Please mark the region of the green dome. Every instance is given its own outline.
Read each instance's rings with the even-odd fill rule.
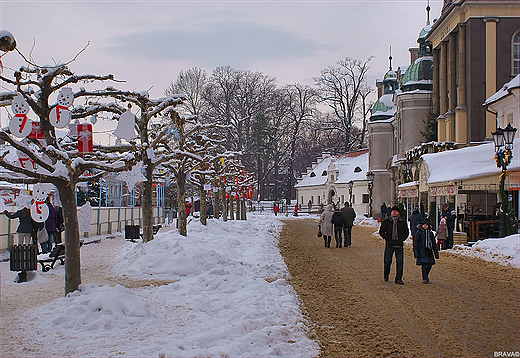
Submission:
[[[371,120],[379,120],[386,119],[390,118],[395,115],[396,109],[395,105],[392,101],[393,95],[391,94],[385,94],[380,97],[373,105],[371,109]]]
[[[389,70],[385,75],[383,81],[392,80],[397,80],[397,73],[395,71],[391,70]]]
[[[433,82],[433,56],[426,56],[417,59],[413,64],[408,67],[402,79],[402,88],[403,92],[411,91],[416,89],[425,90],[432,90]]]
[[[431,29],[431,25],[426,25],[420,32],[419,37],[417,38],[421,39],[425,37],[429,32]]]

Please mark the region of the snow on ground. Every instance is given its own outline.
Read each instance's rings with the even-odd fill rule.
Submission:
[[[48,347],[59,346],[72,356],[185,357],[212,356],[252,357],[259,356],[318,356],[319,345],[306,336],[307,329],[296,292],[286,281],[289,273],[277,246],[278,236],[283,224],[271,215],[251,215],[248,221],[235,221],[209,220],[206,227],[194,220],[188,227],[188,237],[183,237],[173,230],[156,235],[155,239],[147,243],[124,242],[112,274],[137,280],[147,279],[168,280],[169,284],[142,286],[130,289],[120,285],[100,287],[93,283],[83,283],[79,290],[35,309],[29,310],[29,320],[34,323],[37,332],[48,332],[45,336],[34,337]],[[19,285],[29,285],[41,280],[45,274],[38,271],[34,280],[27,283],[6,285],[5,289],[14,289]]]
[[[293,288],[286,281],[289,273],[277,246],[278,236],[283,225],[278,219],[318,219],[318,214],[280,215],[258,213],[250,213],[247,221],[235,221],[209,220],[207,227],[194,220],[188,225],[188,237],[183,237],[174,230],[157,234],[155,239],[147,243],[121,242],[122,249],[115,253],[117,260],[111,274],[122,279],[146,280],[153,279],[164,284],[138,285],[134,288],[126,288],[119,284],[100,286],[88,282],[81,285],[79,290],[42,306],[31,309],[27,313],[36,333],[34,339],[42,343],[49,353],[57,351],[48,347],[60,347],[59,351],[71,356],[184,357],[213,356],[261,356],[318,356],[319,345],[305,336],[308,330],[299,306],[299,300]],[[456,246],[451,252],[519,267],[520,247],[518,234],[501,239],[481,240],[471,247]],[[52,276],[39,272],[30,272],[30,282],[19,284],[3,282],[2,289],[14,290],[25,285],[40,284]],[[355,224],[378,227],[377,221],[358,216]],[[63,268],[59,266],[51,273],[63,279]]]

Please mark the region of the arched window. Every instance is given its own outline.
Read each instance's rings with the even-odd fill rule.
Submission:
[[[513,56],[512,63],[512,75],[515,76],[519,74],[520,72],[520,31],[517,31],[515,35],[513,36],[512,47],[512,52]]]
[[[311,172],[310,177],[314,177],[317,175],[313,172]]]

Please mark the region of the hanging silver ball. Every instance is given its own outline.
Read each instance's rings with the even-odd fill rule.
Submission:
[[[14,50],[16,47],[16,42],[14,37],[9,31],[5,30],[0,30],[0,50],[7,52]]]

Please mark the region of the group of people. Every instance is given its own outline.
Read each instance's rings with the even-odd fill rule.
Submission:
[[[319,230],[323,236],[325,247],[330,249],[330,244],[332,239],[332,235],[334,234],[336,244],[336,248],[347,247],[351,246],[351,234],[354,223],[354,219],[356,218],[356,214],[353,208],[352,209],[347,201],[342,209],[334,208],[332,204],[327,205],[319,220]],[[342,233],[344,240],[342,243]]]
[[[52,203],[49,197],[46,200],[46,204],[49,209],[49,214],[45,222],[40,223],[33,220],[31,213],[29,208],[25,207],[13,213],[9,213],[6,209],[4,213],[9,219],[19,219],[19,224],[16,231],[18,235],[19,244],[40,244],[41,248],[40,253],[50,253],[54,245],[62,242],[61,235],[64,225],[62,211],[61,207],[56,208]],[[44,229],[46,234],[42,236],[48,238],[44,241],[38,238],[38,233],[43,231]]]
[[[418,210],[414,210],[409,219],[413,242],[413,250],[417,265],[421,266],[422,276],[422,283],[429,284],[429,275],[436,259],[439,259],[439,250],[453,247],[453,234],[455,214],[445,202],[442,207],[440,224],[435,233],[432,230],[430,221],[422,216]],[[400,216],[400,207],[394,206],[389,208],[383,203],[381,210],[386,209],[382,216],[379,234],[385,241],[384,260],[384,281],[388,281],[390,274],[393,257],[395,256],[396,266],[395,283],[403,286],[404,248],[403,250],[404,241],[411,235],[406,220]],[[345,203],[345,208],[334,210],[333,204],[329,204],[321,216],[318,224],[319,232],[323,235],[325,247],[330,248],[333,232],[336,240],[336,248],[342,248],[341,232],[344,234],[344,247],[351,246],[351,232],[356,215],[354,210],[350,207],[349,203]]]

